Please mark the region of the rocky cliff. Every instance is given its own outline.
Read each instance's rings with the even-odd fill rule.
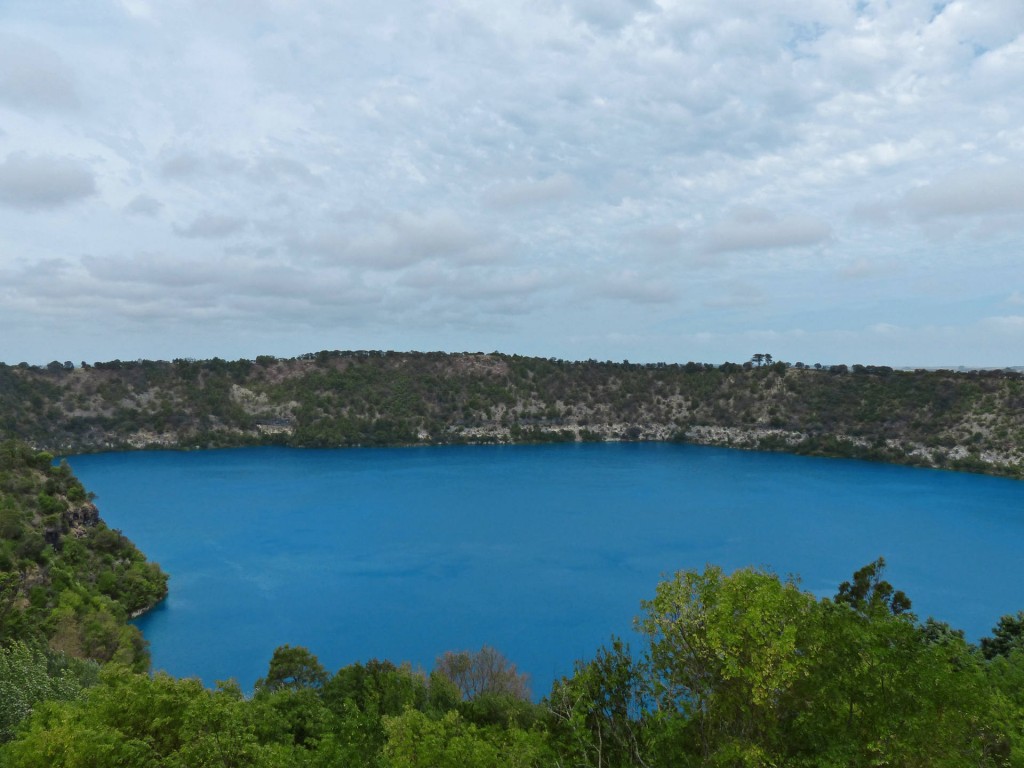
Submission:
[[[755,364],[640,364],[531,358],[514,355],[327,351],[288,359],[137,361],[37,367],[0,365],[0,434],[27,440],[38,449],[67,452],[159,447],[184,448],[258,444],[337,446],[593,440],[682,440],[705,444],[861,458],[1021,476],[1024,459],[1024,376],[1014,371],[903,371],[874,366],[809,366],[779,362]]]

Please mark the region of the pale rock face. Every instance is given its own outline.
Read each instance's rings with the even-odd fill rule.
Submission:
[[[65,518],[71,529],[71,534],[79,538],[85,535],[88,528],[92,527],[98,524],[100,519],[98,510],[96,506],[90,502],[79,505],[70,507],[65,513]]]
[[[265,357],[252,361],[149,361],[98,363],[80,368],[16,366],[0,368],[14,383],[15,398],[0,399],[0,419],[14,423],[37,448],[63,453],[110,449],[191,448],[268,443],[303,445],[360,445],[360,441],[422,444],[594,440],[682,441],[738,448],[861,457],[892,462],[1020,475],[1024,453],[1018,374],[1011,371],[898,371],[888,368],[834,366],[823,371],[777,363],[770,367],[581,362],[476,353],[413,353],[358,351],[314,353],[291,359]]]

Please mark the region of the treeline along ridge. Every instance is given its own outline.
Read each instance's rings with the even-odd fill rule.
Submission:
[[[886,366],[789,364],[761,354],[742,364],[646,364],[558,360],[505,354],[324,351],[287,359],[264,356],[251,360],[116,361],[81,365],[54,362],[46,366],[0,364],[0,435],[21,438],[37,448],[63,453],[139,448],[185,448],[275,444],[316,447],[605,440],[668,440],[819,455],[851,457],[1022,477],[1024,453],[1024,376],[1011,370],[971,371],[895,370]]]

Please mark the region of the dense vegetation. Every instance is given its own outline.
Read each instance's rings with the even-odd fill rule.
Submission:
[[[676,440],[803,453],[855,457],[1021,476],[1024,471],[1024,376],[1011,371],[902,371],[880,366],[788,364],[761,353],[745,364],[638,364],[591,361],[575,362],[511,355],[326,351],[290,359],[137,361],[74,365],[56,362],[44,367],[0,365],[0,434],[22,438],[41,450],[73,452],[139,447],[207,447],[268,443],[320,447],[333,446],[611,439]]]
[[[880,561],[862,568],[832,599],[817,599],[792,582],[759,570],[683,572],[660,584],[638,620],[643,648],[635,654],[617,639],[558,682],[540,703],[530,703],[516,670],[494,649],[445,655],[431,673],[376,660],[347,666],[332,675],[305,648],[281,646],[253,696],[246,698],[232,682],[209,691],[195,680],[138,674],[117,665],[107,665],[94,685],[44,696],[0,753],[0,764],[17,767],[172,766],[379,766],[389,768],[692,766],[1024,766],[1024,617],[1005,617],[984,653],[944,623],[916,621],[907,598],[885,582]],[[0,653],[0,680],[11,670],[31,680],[32,660],[16,645]],[[7,707],[0,682],[0,709]]]
[[[90,497],[65,462],[55,466],[52,454],[35,452],[19,442],[0,442],[0,640],[18,640],[49,653],[99,661],[116,661],[138,671],[148,668],[148,655],[140,631],[126,623],[129,616],[153,605],[165,596],[167,578],[155,564],[149,563],[127,538],[103,524]]]

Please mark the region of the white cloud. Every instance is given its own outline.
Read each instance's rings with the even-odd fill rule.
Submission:
[[[597,282],[596,290],[600,295],[613,299],[622,300],[641,305],[670,303],[679,296],[677,289],[661,275],[646,275],[633,270],[622,270]]]
[[[656,4],[651,0],[565,0],[565,4],[576,18],[593,27],[606,32],[616,31],[631,22],[638,13],[648,12],[657,9]]]
[[[159,167],[160,174],[166,179],[180,182],[200,184],[212,178],[247,178],[257,184],[286,184],[298,182],[305,185],[320,186],[324,183],[307,165],[293,158],[274,153],[259,152],[252,159],[221,151],[217,151],[204,154],[184,150],[171,153],[162,160]]]
[[[1024,165],[1001,165],[996,167],[962,169],[910,190],[905,197],[905,205],[913,215],[924,218],[994,214],[1013,212],[1024,212]]]
[[[192,222],[185,226],[175,225],[174,230],[179,236],[188,238],[221,239],[241,232],[247,226],[247,220],[243,217],[215,214],[204,212],[195,218]]]
[[[501,256],[505,246],[496,237],[468,224],[451,211],[442,209],[420,213],[404,212],[359,223],[346,230],[321,231],[311,237],[294,239],[291,247],[299,255],[309,253],[316,255],[326,263],[351,265],[377,270],[399,270],[431,259],[465,265],[491,262]]]
[[[736,208],[729,216],[709,229],[706,237],[705,250],[713,253],[733,251],[809,246],[821,243],[830,238],[831,230],[827,223],[815,217],[807,215],[791,215],[780,217],[768,210],[750,207]]]
[[[986,323],[996,329],[1003,332],[1008,332],[1017,335],[1024,334],[1024,315],[1006,315],[986,318]]]
[[[542,180],[536,181],[502,182],[489,187],[484,194],[484,201],[497,208],[511,208],[551,204],[565,199],[572,195],[575,186],[571,177],[565,174],[557,174]]]
[[[496,273],[486,270],[447,267],[434,263],[420,266],[403,274],[397,282],[400,286],[412,289],[420,302],[443,303],[466,307],[501,307],[501,312],[508,312],[510,307],[518,307],[515,312],[527,309],[542,294],[556,288],[558,284],[553,275],[537,270]]]
[[[630,234],[630,238],[637,238],[642,242],[656,248],[671,249],[678,247],[684,239],[684,232],[677,224],[663,224],[655,223],[641,228]]]
[[[174,258],[162,253],[150,252],[141,252],[130,256],[108,256],[100,257],[88,255],[82,257],[82,265],[89,276],[103,283],[119,283],[148,284],[156,288],[171,290],[200,286],[225,281],[226,275],[216,262],[207,259],[189,258]]]
[[[64,60],[52,49],[31,40],[0,34],[0,104],[4,103],[19,109],[31,111],[66,111],[76,109],[80,104],[74,73]]]
[[[165,178],[175,180],[186,180],[198,177],[204,177],[237,174],[244,172],[246,166],[243,161],[227,153],[218,151],[203,155],[188,151],[181,151],[170,155],[160,164],[160,172]]]
[[[145,194],[137,194],[125,207],[125,212],[132,214],[146,216],[156,216],[164,206],[157,199]]]
[[[755,307],[765,303],[766,298],[762,289],[748,283],[739,281],[733,281],[727,284],[717,285],[706,293],[702,303],[704,307],[715,309],[734,309]]]
[[[75,158],[46,155],[31,155],[21,152],[9,154],[0,165],[0,204],[26,210],[38,210],[58,208],[90,196],[96,193],[96,184],[92,169],[84,162]]]
[[[119,0],[120,4],[127,13],[134,17],[142,19],[148,19],[152,17],[153,11],[150,3],[145,0]]]
[[[622,0],[531,2],[340,4],[319,0],[226,0],[222,2],[121,0],[113,3],[18,3],[5,11],[0,63],[0,273],[18,282],[0,285],[0,323],[32,311],[39,335],[17,335],[22,358],[57,343],[136,345],[117,357],[151,356],[164,337],[139,317],[184,318],[220,357],[280,332],[281,351],[302,351],[339,336],[365,348],[384,338],[403,346],[506,348],[605,358],[614,338],[616,358],[672,358],[735,343],[749,357],[750,329],[788,333],[795,328],[840,328],[827,341],[865,354],[914,355],[927,346],[955,358],[980,349],[993,358],[1011,353],[987,342],[985,318],[1019,282],[1024,206],[1024,6],[1017,0],[880,3]],[[785,336],[802,358],[825,357],[807,334]],[[47,326],[46,305],[79,314],[77,323]],[[25,265],[47,265],[47,281],[18,276]],[[44,359],[91,357],[88,351],[39,352]],[[886,337],[869,329],[880,322],[905,328]],[[921,329],[942,324],[952,342]],[[577,346],[583,327],[591,348]]]

